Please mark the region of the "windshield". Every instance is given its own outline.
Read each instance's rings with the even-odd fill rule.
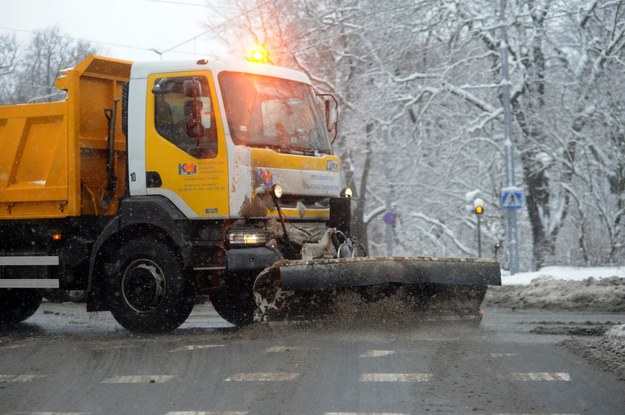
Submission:
[[[242,73],[224,72],[219,75],[219,82],[222,90],[228,122],[231,134],[235,143],[254,147],[273,148],[283,152],[301,152],[306,154],[323,153],[330,154],[331,148],[317,102],[310,85],[283,79]]]

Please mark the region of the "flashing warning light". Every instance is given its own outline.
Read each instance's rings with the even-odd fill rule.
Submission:
[[[475,214],[479,215],[483,214],[484,210],[483,206],[476,206],[475,209]]]
[[[256,45],[250,54],[249,59],[251,62],[262,63],[270,63],[269,55],[268,51],[264,45]]]
[[[62,238],[62,234],[58,232],[56,232],[52,234],[52,240],[56,241],[60,241]]]

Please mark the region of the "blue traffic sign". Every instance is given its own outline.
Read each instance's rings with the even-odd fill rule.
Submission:
[[[523,206],[523,193],[521,188],[515,187],[502,188],[502,194],[501,203],[503,208],[508,209],[521,209]]]
[[[394,225],[396,220],[396,214],[391,211],[387,211],[383,217],[384,222],[389,225]]]

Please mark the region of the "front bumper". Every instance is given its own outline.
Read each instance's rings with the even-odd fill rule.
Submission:
[[[233,273],[242,272],[257,271],[259,272],[268,267],[280,259],[280,256],[274,251],[265,247],[253,247],[249,248],[243,248],[231,249],[227,251],[227,271]]]

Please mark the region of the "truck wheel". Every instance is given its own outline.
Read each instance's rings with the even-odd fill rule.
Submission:
[[[192,291],[183,273],[182,265],[176,256],[167,245],[151,238],[141,238],[127,243],[118,250],[115,256],[116,260],[109,269],[107,281],[107,291],[110,301],[110,310],[116,320],[126,329],[139,332],[164,332],[173,330],[183,323],[191,312],[194,304]]]
[[[42,300],[42,294],[36,289],[0,289],[0,326],[16,324],[27,319],[36,312]]]
[[[219,315],[228,322],[237,326],[243,326],[251,324],[254,319],[254,312],[256,308],[252,290],[252,281],[248,278],[238,279],[235,276],[229,275],[230,279],[227,279],[221,287],[214,293],[209,296],[212,304]]]

